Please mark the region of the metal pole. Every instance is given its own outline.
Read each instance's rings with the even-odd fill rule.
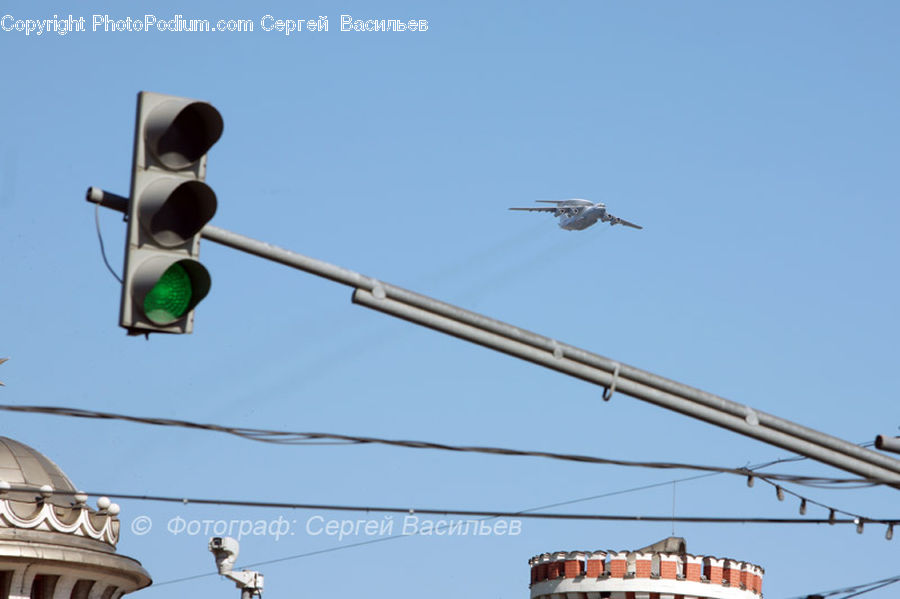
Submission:
[[[877,480],[900,487],[900,477],[895,472],[799,438],[749,422],[747,418],[727,414],[709,407],[686,401],[682,398],[628,379],[619,378],[614,381],[614,375],[561,356],[539,350],[530,346],[460,322],[386,298],[378,298],[369,292],[357,289],[353,294],[353,302],[531,362],[607,388],[615,382],[617,391],[653,404],[742,434],[808,457],[869,479]]]
[[[357,290],[352,298],[354,302],[533,362],[608,388],[615,382],[616,389],[625,394],[763,441],[862,476],[900,486],[900,461],[841,439],[686,385],[665,378],[451,304],[398,287],[341,267],[207,224],[201,232],[205,239],[353,287]],[[126,213],[129,199],[93,187],[88,189],[87,200]]]
[[[885,435],[877,435],[875,442],[875,448],[885,451],[890,451],[896,453],[900,453],[900,437],[893,437]]]
[[[620,379],[628,379],[740,418],[756,419],[761,425],[790,435],[878,465],[900,474],[900,461],[840,439],[698,389],[665,378],[587,351],[440,301],[389,285],[384,284],[386,296],[400,301],[488,331],[522,342],[551,353],[559,354],[613,374],[618,369]]]

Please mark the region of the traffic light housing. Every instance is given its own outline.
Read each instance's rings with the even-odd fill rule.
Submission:
[[[147,334],[154,332],[183,334],[193,332],[193,309],[208,293],[211,283],[208,271],[198,260],[200,232],[215,213],[217,205],[215,193],[205,182],[207,152],[222,135],[223,121],[218,111],[207,102],[141,91],[138,95],[133,161],[120,315],[120,324],[131,334]]]

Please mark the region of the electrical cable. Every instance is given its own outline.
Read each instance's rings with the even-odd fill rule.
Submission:
[[[337,551],[401,538],[408,538],[419,535],[418,531],[415,535],[394,535],[353,543],[339,545],[324,549],[254,563],[240,566],[244,568],[252,568]],[[525,509],[519,513],[523,513],[600,498],[644,490],[655,487],[670,484],[675,481],[667,481],[665,482],[641,486],[578,499]],[[178,583],[216,575],[217,571],[204,574],[195,575],[154,583],[154,586],[159,586]],[[680,482],[719,475],[721,473],[709,473],[677,480]],[[489,520],[494,518],[488,517],[481,520]]]
[[[670,484],[674,482],[683,482],[717,475],[722,473],[708,473],[705,474],[682,478],[675,481],[669,481],[625,489],[573,500],[525,509],[515,513],[518,515],[558,506],[590,500],[624,494]],[[422,534],[418,532],[414,535],[397,535],[345,545],[340,545],[325,549],[250,564],[242,567],[248,568],[255,567],[312,556],[348,548],[356,547],[373,543],[401,538],[409,538]],[[187,579],[177,579],[172,581],[167,581],[161,584],[167,584]],[[479,519],[481,521],[496,519],[492,516]],[[188,576],[187,580],[209,575]],[[443,526],[436,526],[435,531],[444,528]]]
[[[864,522],[887,524],[888,530],[887,538],[891,539],[893,527],[898,521],[872,519],[821,503],[784,488],[774,481],[820,486],[827,484],[859,483],[859,480],[831,479],[759,472],[759,469],[783,463],[809,459],[802,456],[778,459],[754,466],[739,468],[726,468],[686,464],[624,461],[578,455],[516,450],[502,448],[457,446],[419,441],[394,440],[323,433],[302,433],[231,427],[169,419],[139,417],[78,409],[42,406],[16,406],[0,405],[0,409],[8,411],[47,414],[73,417],[116,420],[163,426],[172,426],[231,434],[248,440],[289,445],[312,444],[367,444],[376,443],[411,448],[539,457],[587,463],[653,468],[677,468],[702,470],[707,473],[681,480],[689,480],[725,473],[748,476],[748,485],[754,479],[759,479],[776,488],[777,496],[783,501],[784,492],[801,500],[801,515],[805,514],[807,503],[829,510],[829,519],[811,519],[683,518],[644,516],[620,516],[553,514],[536,514],[531,512],[607,496],[602,495],[562,502],[521,512],[454,511],[448,510],[414,510],[423,513],[490,517],[509,517],[617,520],[686,522],[797,523],[855,523],[859,532]],[[401,513],[410,511],[406,508],[386,508],[252,502],[238,502],[223,500],[171,498],[102,493],[116,498],[256,507],[275,507],[295,509],[326,509]],[[641,490],[672,483],[667,482],[641,487]],[[836,519],[838,513],[850,516],[852,519]]]
[[[525,509],[513,514],[517,516],[545,509],[638,491],[715,476],[723,473],[713,472],[646,485],[580,498]],[[417,536],[418,532],[414,535],[395,535],[308,552],[244,565],[243,568],[253,568],[332,552],[396,539]],[[801,461],[809,458],[801,456],[774,460],[745,468],[752,470],[786,462]],[[157,583],[156,586],[168,585],[215,575],[215,573],[209,573],[179,578]],[[880,588],[897,581],[891,580],[886,583],[874,588]],[[493,519],[499,516],[488,516],[480,519],[485,520]],[[809,500],[816,505],[827,507],[820,503]],[[847,599],[856,595],[852,595],[841,599]],[[841,510],[834,510],[843,513],[848,513]],[[889,528],[894,523],[888,522]],[[435,530],[442,528],[438,526]],[[854,590],[861,587],[854,587]]]
[[[692,476],[595,495],[525,509],[513,514],[516,516],[545,509],[634,492],[664,486],[671,484],[685,482],[720,475],[720,471]],[[252,568],[299,559],[372,544],[403,538],[418,536],[418,532],[413,535],[395,535],[353,543],[339,545],[323,549],[242,565],[243,568]],[[781,463],[807,460],[805,456],[792,457],[773,460],[752,466],[748,465],[744,468],[752,471]],[[216,571],[207,573],[178,578],[156,583],[155,586],[161,586],[189,581],[217,575]],[[488,520],[496,518],[496,516],[487,516],[480,520]],[[884,586],[896,581],[890,580]],[[808,596],[795,599],[807,599]],[[855,586],[853,590],[860,588]]]
[[[379,444],[409,448],[515,456],[539,457],[558,460],[597,464],[658,469],[682,469],[731,474],[743,476],[756,476],[746,468],[730,468],[715,466],[665,462],[651,462],[633,461],[572,454],[491,447],[453,445],[422,441],[389,439],[318,432],[294,432],[226,426],[165,418],[141,417],[73,408],[46,406],[12,405],[0,405],[0,410],[94,419],[118,420],[151,425],[178,427],[219,432],[233,435],[249,440],[277,444],[293,445],[324,444]],[[836,485],[876,486],[880,481],[856,478],[845,479],[776,473],[765,473],[768,479],[815,487]]]
[[[775,487],[778,500],[783,501],[785,493],[800,499],[799,511],[800,515],[806,515],[808,503],[828,510],[830,518],[839,513],[855,518],[858,523],[858,530],[861,534],[860,524],[869,520],[861,515],[831,506],[806,497],[779,485],[766,478],[765,473],[760,473],[748,478],[748,486],[752,486],[752,479],[757,478]],[[810,458],[806,456],[794,456],[796,457],[778,459],[754,466],[747,466],[748,470],[755,472],[759,469],[782,463],[802,461]],[[893,524],[888,523],[885,538],[890,541],[893,537]],[[862,447],[870,447],[876,444],[872,441],[857,444]]]
[[[842,595],[839,599],[848,599],[900,582],[900,575],[849,587],[807,594],[790,598],[791,599],[813,599],[811,598],[823,599],[827,597],[835,597]]]
[[[760,475],[755,477],[776,488],[776,496],[779,501],[783,501],[785,493],[801,500],[799,513],[803,516],[806,512],[806,505],[811,504],[825,509],[832,513],[839,513],[853,518],[859,521],[864,521],[869,522],[870,520],[862,515],[833,507],[803,496],[789,489],[783,487],[767,479],[765,475]]]
[[[665,522],[673,520],[672,516],[638,515],[587,514],[516,512],[497,510],[469,510],[438,508],[421,508],[324,504],[240,500],[209,498],[197,498],[131,494],[114,492],[75,491],[53,490],[54,495],[74,495],[79,493],[122,499],[171,503],[245,507],[358,512],[377,513],[477,516],[496,518],[509,517],[520,517],[534,519]],[[856,519],[835,518],[823,519],[801,518],[677,516],[673,519],[678,522],[695,523],[786,524],[857,524]],[[31,492],[40,495],[40,487],[24,485],[10,485],[9,492]],[[866,519],[867,523],[900,524],[900,518],[894,519]]]
[[[764,463],[746,467],[750,470],[757,470],[767,468],[779,464],[803,461],[811,459],[809,456],[796,455],[791,457],[775,459]],[[871,447],[875,445],[875,441],[868,441],[870,442],[856,443],[857,446],[862,447]]]
[[[107,258],[101,231],[99,217],[99,211],[100,203],[95,203],[95,219],[96,229],[101,251],[102,258],[107,268],[120,284],[122,283],[122,279],[118,275],[111,266]]]
[[[860,524],[870,520],[861,515],[831,506],[806,497],[773,482],[767,479],[765,473],[760,474],[754,474],[752,478],[758,478],[776,489],[776,496],[779,501],[784,501],[784,493],[800,499],[799,511],[800,515],[806,515],[808,504],[811,504],[828,510],[830,518],[838,513],[846,515],[856,519],[858,523],[858,530],[861,534]],[[769,467],[776,464],[806,460],[810,458],[804,456],[798,456],[790,458],[784,458],[751,467],[749,465],[747,469],[755,472],[759,469]],[[886,539],[891,540],[893,536],[893,524],[889,522],[886,534]],[[863,447],[869,447],[875,445],[874,441],[857,444]],[[752,486],[749,478],[748,485]]]
[[[534,456],[591,463],[638,467],[699,469],[709,473],[695,477],[690,477],[685,480],[724,473],[747,475],[749,486],[754,479],[759,479],[775,487],[781,500],[786,492],[800,500],[800,514],[805,515],[807,505],[812,504],[827,510],[829,515],[828,522],[834,522],[836,514],[843,514],[852,518],[859,528],[864,522],[880,522],[849,511],[836,508],[808,498],[781,486],[773,481],[790,481],[809,486],[822,486],[821,481],[832,480],[757,472],[762,468],[788,462],[802,461],[809,458],[798,456],[771,460],[761,464],[739,468],[724,468],[683,464],[636,462],[541,452],[532,452],[499,448],[465,447],[415,441],[403,441],[318,433],[297,433],[259,429],[237,428],[168,419],[139,417],[77,409],[40,406],[0,406],[2,410],[76,417],[120,420],[152,425],[173,426],[227,433],[251,440],[263,442],[291,444],[353,444],[378,443],[396,446],[461,451],[470,451],[500,455]],[[597,498],[593,497],[554,504],[535,509],[545,509]],[[894,521],[885,521],[888,528],[887,539],[892,538]],[[332,439],[332,441],[323,441],[319,439]]]
[[[894,579],[896,580],[891,580],[882,584],[877,585],[845,596],[840,599],[849,599],[853,597],[857,597],[872,591],[877,590],[898,582],[898,580]]]
[[[649,484],[624,490],[616,491],[560,502],[523,510],[522,513],[541,510],[593,500],[638,491],[665,486],[675,483],[685,482],[718,475],[723,473],[714,472],[657,483]]]
[[[585,497],[528,508],[512,513],[510,517],[513,517],[545,509],[634,492],[689,481],[716,476],[723,473],[713,472],[656,483]],[[396,539],[415,537],[421,533],[417,532],[416,534],[410,535],[399,534],[355,543],[338,545],[328,548],[242,565],[243,568],[252,568],[343,550]],[[216,575],[216,571],[154,583],[155,586],[160,586],[188,581]],[[756,466],[748,466],[748,468],[762,467],[785,461],[794,461],[798,458],[785,458],[780,460],[776,460]],[[501,516],[486,516],[479,520],[490,520]],[[180,500],[183,504],[185,499],[180,499]],[[439,525],[435,530],[441,529]]]

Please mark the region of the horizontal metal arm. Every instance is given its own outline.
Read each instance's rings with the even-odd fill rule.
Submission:
[[[746,418],[732,415],[710,407],[688,401],[683,398],[623,377],[621,371],[615,383],[617,391],[653,404],[739,433],[817,460],[864,477],[900,487],[900,477],[894,472],[848,455],[833,451],[794,436],[753,423]],[[531,346],[464,323],[384,297],[380,298],[365,290],[356,289],[352,297],[353,302],[531,362],[604,387],[610,387],[614,381],[614,375],[566,357],[537,349]]]
[[[847,441],[654,374],[427,296],[404,289],[338,266],[207,224],[200,233],[205,239],[313,274],[355,288],[354,302],[532,362],[608,388],[612,385],[622,393],[765,442],[861,476],[900,488],[900,460],[856,445]],[[93,187],[88,190],[87,200],[126,213],[129,200]]]

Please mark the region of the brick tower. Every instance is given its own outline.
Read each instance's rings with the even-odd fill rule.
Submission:
[[[671,537],[653,545],[633,551],[579,551],[548,553],[535,556],[529,560],[531,571],[531,599],[761,599],[763,567],[735,559],[687,554],[683,538]]]

